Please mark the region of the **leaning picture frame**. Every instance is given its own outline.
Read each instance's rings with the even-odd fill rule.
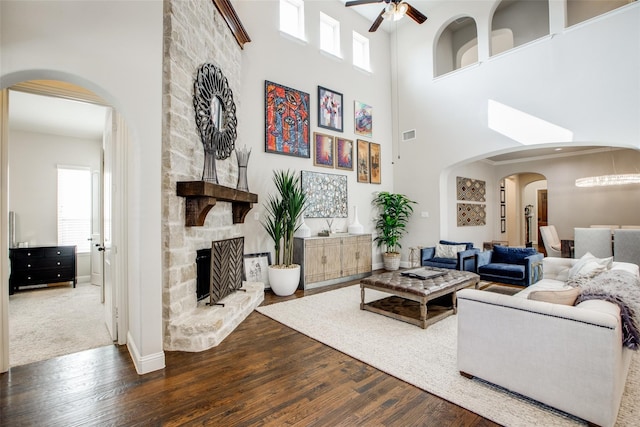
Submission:
[[[343,95],[333,90],[318,86],[318,126],[324,128],[340,132],[343,132]]]
[[[354,147],[353,141],[345,138],[336,137],[335,140],[335,167],[338,169],[350,170],[354,170],[354,163],[353,159]]]
[[[265,80],[265,152],[306,158],[310,158],[310,97],[308,93],[272,82]]]
[[[361,183],[370,183],[370,172],[369,170],[370,166],[369,164],[370,146],[368,141],[357,139],[357,181]]]
[[[260,282],[264,283],[266,289],[269,287],[268,266],[271,265],[271,252],[265,252],[261,253],[244,254],[243,258],[244,266],[244,280],[251,282]]]
[[[317,132],[314,132],[314,158],[313,156],[314,166],[319,166],[333,168],[334,166],[334,138],[333,136]]]

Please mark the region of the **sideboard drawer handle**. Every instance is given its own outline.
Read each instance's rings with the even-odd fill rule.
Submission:
[[[57,264],[59,266],[62,264],[58,261]]]
[[[62,274],[57,274],[57,277],[60,277],[61,275]]]
[[[31,266],[31,264],[27,264],[27,267],[30,268]]]
[[[57,251],[57,254],[59,255],[62,253],[59,251]]]
[[[31,253],[29,252],[28,251],[27,256],[31,256]]]

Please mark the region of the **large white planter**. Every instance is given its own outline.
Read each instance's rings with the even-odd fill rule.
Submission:
[[[288,296],[293,294],[297,288],[300,280],[300,265],[294,265],[289,268],[274,268],[274,266],[269,266],[268,269],[269,283],[272,290],[277,296]]]
[[[385,270],[390,271],[398,270],[399,268],[401,256],[399,253],[383,253],[383,261]]]

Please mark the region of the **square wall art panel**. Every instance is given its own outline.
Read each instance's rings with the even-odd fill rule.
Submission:
[[[480,204],[458,203],[457,206],[457,226],[461,227],[464,226],[482,226],[486,225],[486,204]]]
[[[301,171],[301,183],[303,192],[307,195],[308,201],[308,205],[304,214],[305,218],[348,218],[347,177],[348,176],[307,171]]]
[[[485,181],[462,177],[457,177],[457,200],[466,201],[485,202],[486,189],[486,185]]]

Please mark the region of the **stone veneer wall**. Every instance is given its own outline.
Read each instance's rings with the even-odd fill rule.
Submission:
[[[169,325],[185,322],[184,316],[193,316],[197,305],[196,296],[196,250],[211,246],[211,241],[240,236],[242,231],[232,223],[231,204],[219,202],[209,213],[204,227],[185,227],[185,199],[176,195],[176,181],[201,180],[204,155],[202,144],[195,124],[193,102],[193,84],[199,66],[208,62],[215,64],[222,70],[232,88],[237,110],[240,106],[238,97],[241,72],[241,50],[221,15],[210,0],[166,0],[164,5],[163,128],[162,190],[163,286],[163,329],[165,350],[199,351],[198,338],[179,333]],[[237,178],[237,165],[234,152],[227,160],[217,161],[217,172],[220,185],[235,187]]]

